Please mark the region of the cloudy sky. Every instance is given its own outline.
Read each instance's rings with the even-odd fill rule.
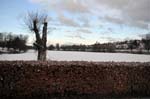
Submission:
[[[140,39],[142,35],[150,33],[150,0],[0,0],[0,32],[11,32],[19,34],[21,33],[29,36],[29,44],[35,39],[34,34],[30,33],[24,26],[23,22],[23,18],[27,12],[32,11],[43,11],[49,15],[49,29],[48,42],[53,44],[57,43],[64,44],[92,44],[97,41],[101,43],[108,42],[118,41],[130,39]]]

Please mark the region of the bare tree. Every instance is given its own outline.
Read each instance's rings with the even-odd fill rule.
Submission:
[[[47,45],[46,47],[47,39],[47,32],[48,22],[48,18],[46,14],[44,14],[37,12],[29,12],[26,17],[25,20],[25,24],[31,32],[35,33],[35,36],[36,40],[34,44],[36,47],[38,51],[38,55],[37,59],[41,61],[45,61],[46,59],[46,55]]]

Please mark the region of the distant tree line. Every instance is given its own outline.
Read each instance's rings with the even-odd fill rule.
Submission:
[[[85,50],[89,48],[85,45],[62,45],[61,48],[62,50],[67,51],[87,51]]]
[[[150,34],[146,34],[146,35],[142,40],[142,41],[145,45],[144,47],[149,53],[150,49]]]
[[[58,43],[55,45],[52,44],[47,47],[48,50],[52,50],[71,51],[80,51],[97,52],[121,52],[119,51],[123,50],[122,52],[140,53],[144,53],[146,50],[148,54],[150,51],[150,34],[146,34],[141,40],[128,40],[119,42],[105,43],[101,43],[97,42],[94,44],[90,45],[86,45],[82,44],[78,45],[74,44],[75,45],[61,45]],[[11,33],[0,33],[0,46],[1,48],[6,50],[10,52],[24,52],[28,49],[36,49],[36,47],[34,46],[27,46],[26,44],[27,40],[27,36],[23,35],[15,35]]]
[[[101,52],[114,52],[115,50],[115,45],[110,43],[108,43],[104,44],[96,43],[92,45],[82,45],[84,44],[76,45],[62,45],[60,46],[59,44],[55,44],[57,45],[55,46],[51,44],[48,48],[50,50],[56,50],[71,51],[86,51]]]
[[[27,36],[23,35],[15,35],[11,33],[0,33],[0,48],[1,46],[2,50],[7,49],[8,52],[25,52],[27,49],[27,45],[26,44],[27,40]]]
[[[92,51],[97,52],[115,52],[116,46],[115,48],[115,44],[111,43],[107,43],[101,44],[97,42],[98,43],[93,44],[92,47]]]
[[[88,45],[82,45],[84,44],[76,45],[61,45],[61,46],[58,44],[54,45],[52,44],[48,46],[48,49],[51,50],[56,50],[71,51],[84,51],[99,52],[119,52],[120,50],[124,50],[121,52],[125,51],[123,52],[139,53],[143,53],[144,50],[144,53],[147,49],[147,53],[149,53],[150,47],[150,34],[146,34],[141,40],[129,40],[117,42],[107,43],[102,43],[102,44],[98,42],[94,43],[96,44]]]
[[[131,40],[120,42],[115,42],[116,48],[116,49],[120,49],[121,51],[121,49],[130,50],[130,52],[134,52],[135,50],[140,53],[143,53],[141,52],[147,50],[148,54],[150,50],[150,34],[146,34],[148,35],[144,35],[146,36],[144,37],[140,40]]]

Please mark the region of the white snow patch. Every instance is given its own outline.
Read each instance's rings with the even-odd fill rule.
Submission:
[[[119,53],[102,53],[86,52],[80,52],[64,51],[47,51],[47,59],[49,60],[66,61],[93,61],[98,62],[102,61],[106,62],[110,61],[119,62],[150,62],[150,55],[135,54]],[[37,58],[37,52],[33,51],[34,50],[30,50],[26,53],[18,54],[1,54],[0,56],[0,60],[7,60],[11,61],[16,60],[36,60]]]

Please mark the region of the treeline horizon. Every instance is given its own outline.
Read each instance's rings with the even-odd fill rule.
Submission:
[[[134,52],[135,49],[137,53],[142,53],[143,50],[147,50],[148,54],[149,53],[150,47],[150,35],[148,34],[140,40],[129,40],[113,42],[103,43],[96,42],[96,43],[88,45],[84,44],[73,44],[71,45],[55,43],[57,44],[50,44],[47,47],[48,50],[67,51],[81,51],[98,52],[118,52],[120,50],[128,50],[128,52]],[[0,47],[5,48],[7,48],[8,51],[12,51],[12,48],[14,52],[25,52],[29,49],[33,49],[37,50],[36,49],[33,42],[33,45],[27,45],[27,42],[28,36],[24,35],[15,35],[11,33],[0,33]]]
[[[7,51],[10,52],[15,53],[26,52],[28,48],[26,44],[27,42],[28,37],[25,35],[20,34],[18,35],[10,33],[0,33],[0,48],[1,46],[3,51],[6,47],[7,49]]]

